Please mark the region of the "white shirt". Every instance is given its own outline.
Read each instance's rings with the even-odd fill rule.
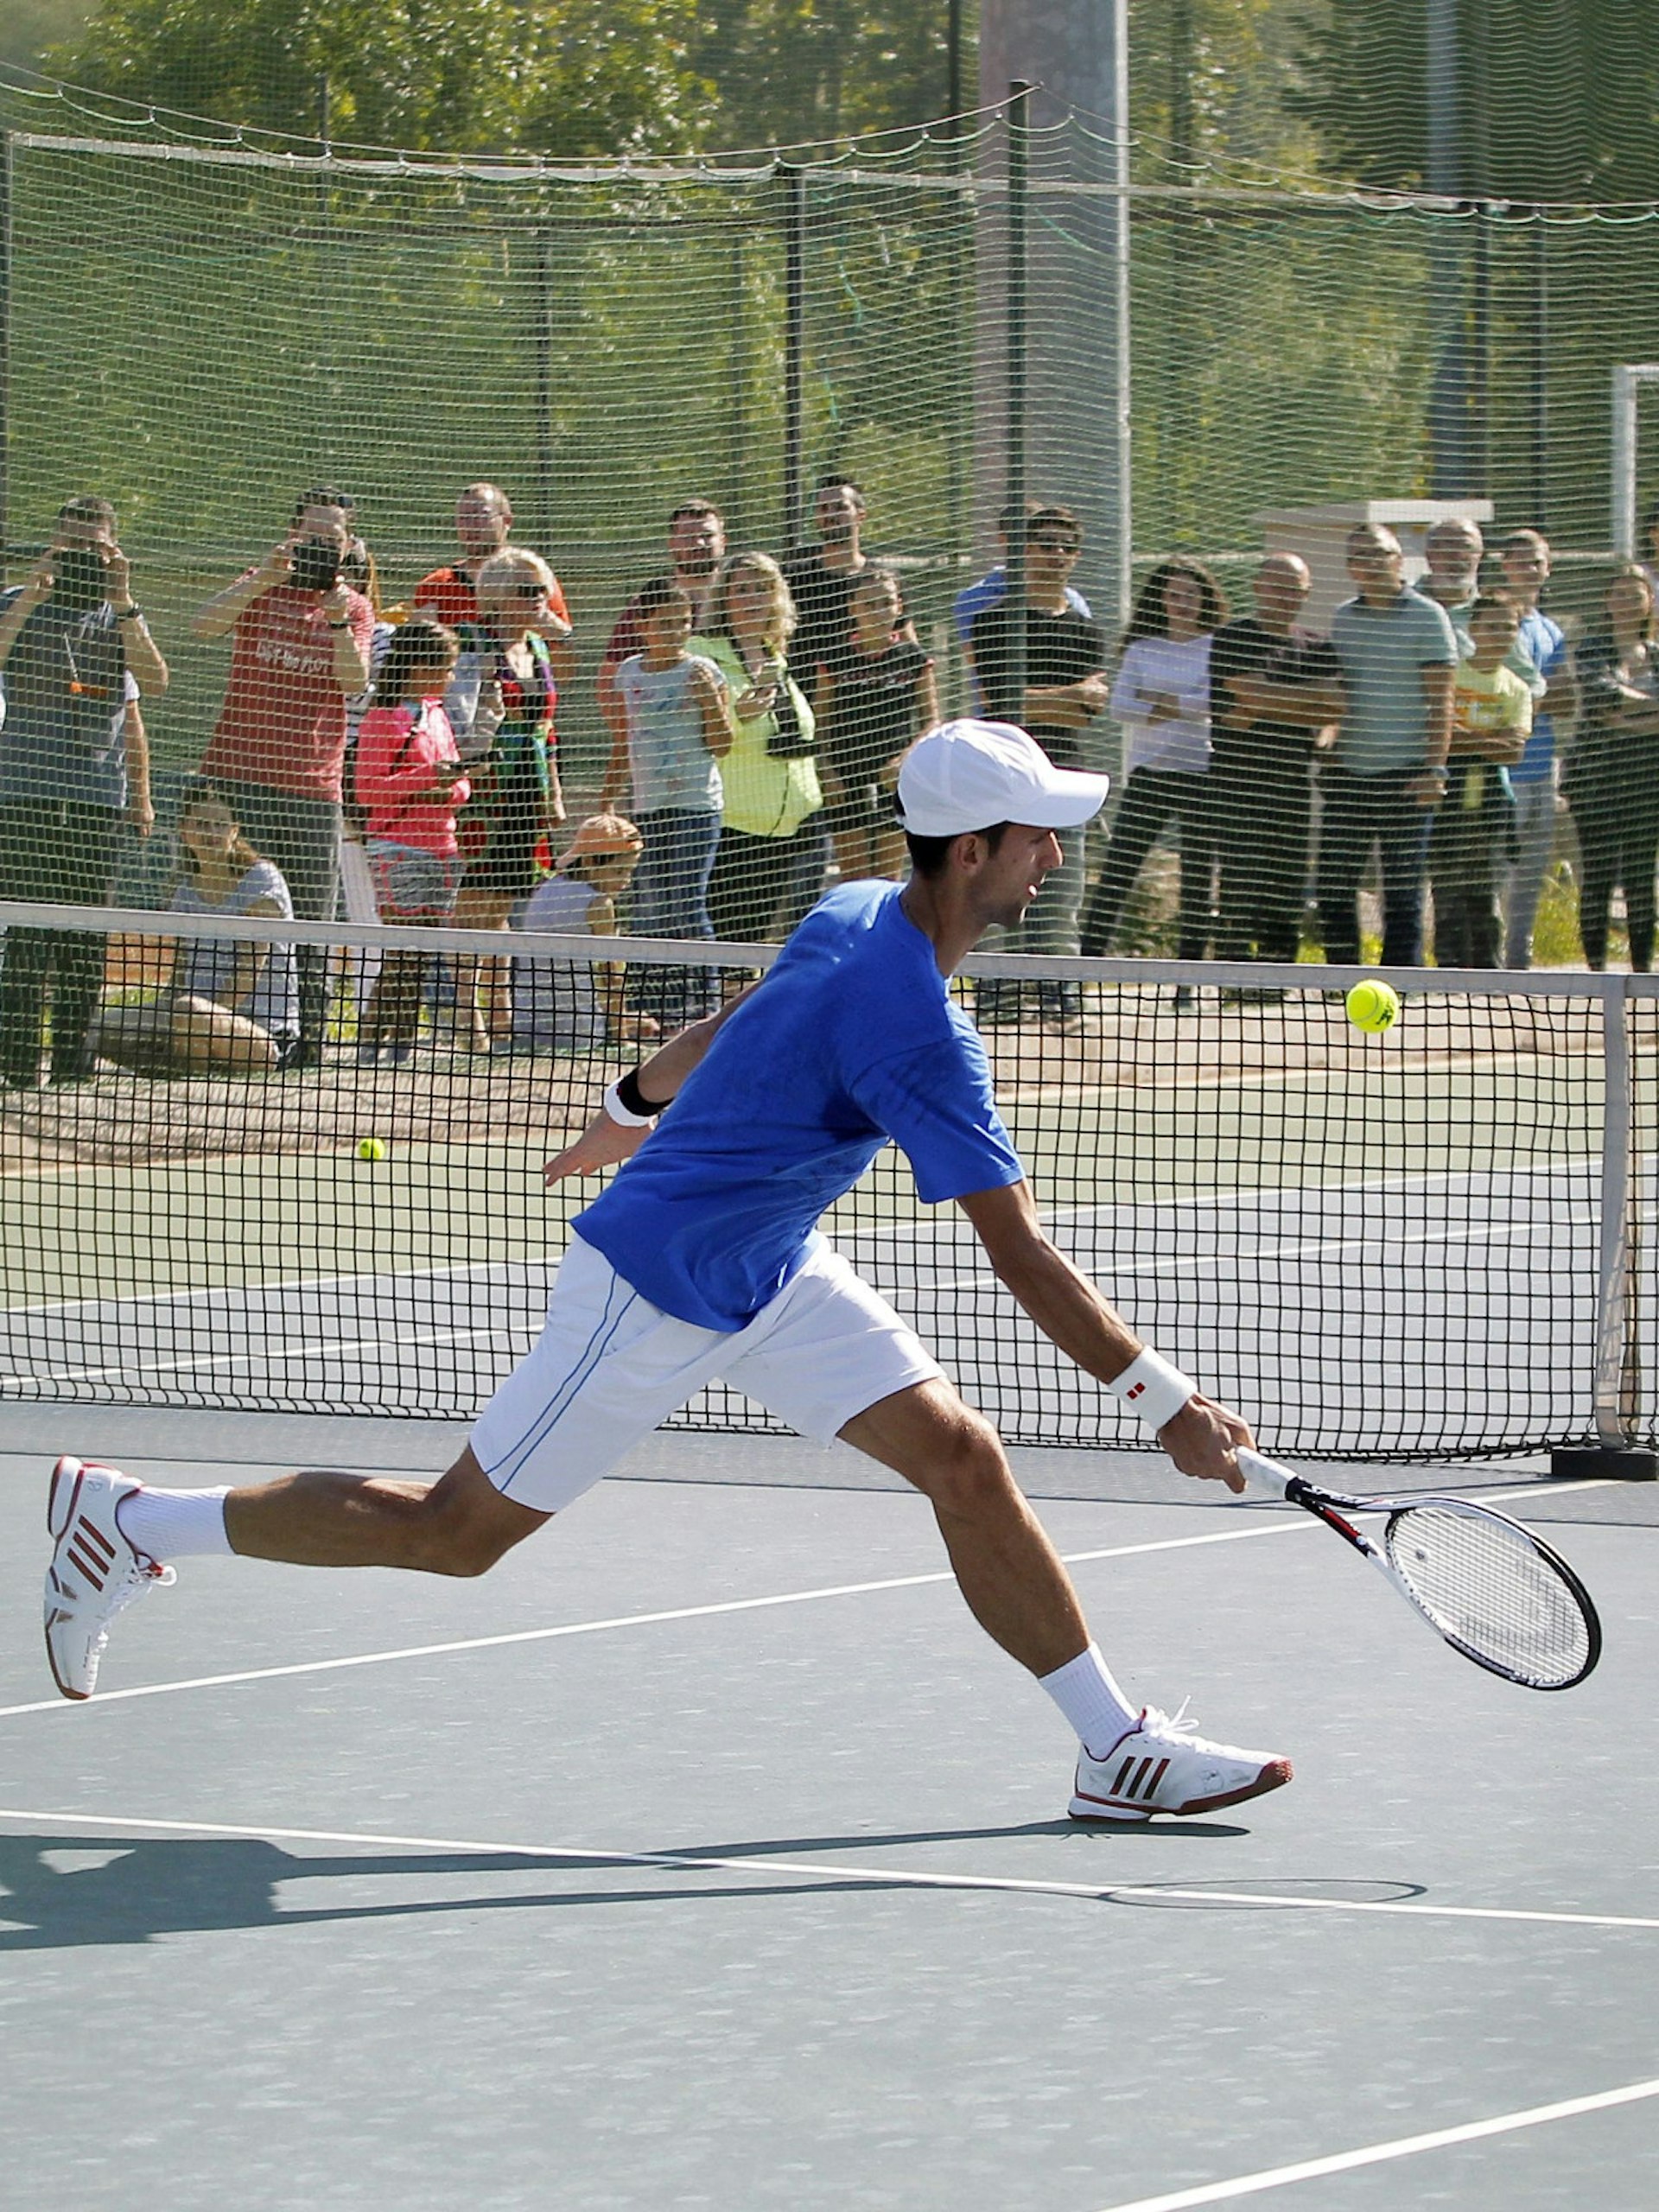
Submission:
[[[1205,772],[1210,764],[1211,748],[1209,662],[1212,635],[1209,633],[1179,642],[1165,639],[1136,639],[1126,650],[1113,689],[1109,712],[1124,727],[1128,738],[1126,773],[1141,767],[1162,772]],[[1148,719],[1150,694],[1174,695],[1180,710],[1175,717],[1154,722]]]

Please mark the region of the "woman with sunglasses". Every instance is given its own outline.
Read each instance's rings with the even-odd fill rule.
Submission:
[[[536,552],[509,545],[484,563],[476,577],[480,620],[460,632],[461,651],[445,699],[448,715],[472,782],[473,795],[457,828],[465,868],[454,915],[456,927],[507,931],[512,907],[533,890],[543,874],[537,853],[547,833],[566,818],[556,762],[554,719],[557,690],[543,634],[552,573]],[[487,1052],[493,1039],[511,1037],[511,994],[505,962],[457,962],[455,1033],[461,1049]]]

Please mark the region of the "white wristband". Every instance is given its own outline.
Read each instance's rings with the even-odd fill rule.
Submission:
[[[613,1122],[624,1128],[653,1128],[657,1118],[655,1115],[642,1116],[632,1112],[621,1103],[619,1095],[620,1078],[608,1085],[603,1094],[602,1103],[604,1111]]]
[[[1150,1348],[1142,1350],[1130,1365],[1106,1387],[1119,1400],[1139,1414],[1154,1435],[1179,1412],[1195,1395],[1196,1384]]]

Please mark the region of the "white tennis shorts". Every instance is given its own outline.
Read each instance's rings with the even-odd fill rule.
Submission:
[[[500,1491],[536,1511],[557,1512],[588,1489],[702,1386],[716,1378],[753,1399],[804,1435],[828,1443],[855,1416],[900,1389],[944,1374],[936,1359],[880,1296],[831,1248],[821,1243],[784,1290],[742,1331],[721,1332],[675,1319],[636,1292],[594,1248],[574,1237],[557,1273],[542,1336],[481,1412],[469,1441],[480,1466]]]

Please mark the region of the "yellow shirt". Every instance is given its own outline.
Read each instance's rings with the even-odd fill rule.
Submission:
[[[1525,737],[1531,730],[1534,704],[1529,683],[1503,663],[1490,671],[1480,671],[1467,658],[1458,664],[1453,687],[1453,745],[1459,734],[1509,729]],[[1484,804],[1490,779],[1495,774],[1503,791],[1510,789],[1507,770],[1490,761],[1454,759],[1451,762],[1450,804],[1465,810],[1475,811]]]
[[[823,804],[814,758],[809,755],[778,759],[767,752],[767,742],[775,728],[775,716],[771,713],[746,721],[734,715],[734,743],[720,764],[723,796],[722,821],[733,830],[751,836],[786,839],[794,836],[803,821]],[[727,683],[734,702],[752,688],[751,679],[735,647],[725,638],[692,638],[688,650],[713,662]],[[803,734],[810,739],[816,729],[814,713],[792,680],[786,678]]]

